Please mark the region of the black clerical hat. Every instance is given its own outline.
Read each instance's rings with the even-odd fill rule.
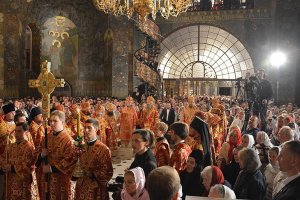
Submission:
[[[190,127],[191,127],[196,130],[199,134],[204,131],[202,130],[207,127],[207,123],[205,122],[197,116],[195,116],[192,121],[190,125]]]
[[[30,115],[30,119],[33,120],[34,118],[35,117],[40,114],[42,114],[42,112],[40,108],[41,107],[35,107],[31,109]]]
[[[5,115],[6,114],[7,114],[13,111],[15,111],[15,107],[14,104],[10,103],[5,105],[2,107],[2,109]]]
[[[190,127],[191,127],[197,131],[200,136],[204,152],[204,157],[203,166],[205,167],[211,165],[211,152],[210,145],[210,134],[208,124],[201,119],[199,117],[195,116],[192,121],[190,125]]]

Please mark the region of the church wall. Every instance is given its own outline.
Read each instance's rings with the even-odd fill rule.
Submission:
[[[4,97],[14,97],[19,96],[20,76],[21,44],[20,38],[21,36],[21,22],[18,16],[14,14],[8,13],[3,13],[2,18],[2,24],[0,32],[2,36],[2,45],[1,43],[2,49],[0,55],[4,57],[0,58],[0,61],[3,65],[2,70],[0,70],[1,76],[0,74],[0,78],[2,85],[2,92],[0,89],[0,95]]]
[[[43,0],[33,1],[30,3],[25,3],[28,1],[23,1],[19,4],[17,0],[7,1],[5,0],[5,4],[3,8],[5,12],[16,16],[20,19],[21,29],[21,36],[18,40],[19,46],[14,46],[21,51],[17,58],[17,62],[19,62],[19,74],[27,70],[27,75],[31,74],[30,78],[36,77],[37,78],[39,71],[32,72],[25,68],[26,61],[23,50],[25,43],[25,29],[28,24],[35,24],[41,31],[44,23],[50,18],[57,16],[62,16],[67,18],[75,24],[78,32],[78,73],[73,73],[65,70],[62,76],[72,86],[72,96],[111,96],[112,84],[111,74],[112,48],[110,45],[105,43],[104,34],[107,28],[107,15],[99,11],[92,5],[91,1],[73,0],[55,1],[57,0]],[[22,90],[22,95],[33,94],[34,89],[27,89]],[[7,63],[4,60],[5,70],[5,74],[10,69],[6,67]],[[33,66],[32,69],[39,69],[39,66]],[[24,80],[23,85],[27,85],[27,80]],[[0,74],[0,84],[1,82],[1,72]],[[35,63],[36,65],[40,63]]]
[[[300,98],[295,99],[294,96],[300,96],[298,87],[299,83],[300,59],[299,61],[300,49],[299,43],[300,35],[300,23],[299,19],[300,11],[300,0],[290,0],[288,4],[286,1],[278,0],[277,3],[275,19],[275,31],[270,32],[270,35],[273,35],[272,49],[278,49],[286,54],[287,60],[285,64],[280,67],[279,71],[275,67],[271,73],[277,80],[277,73],[279,72],[279,96],[279,100],[283,102],[292,102],[296,101],[300,106]],[[275,85],[274,83],[274,88],[276,88]]]

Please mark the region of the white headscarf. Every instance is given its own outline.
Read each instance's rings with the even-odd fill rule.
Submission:
[[[266,146],[271,148],[272,146],[273,148],[273,144],[271,142],[269,137],[266,132],[262,131],[259,131],[257,134],[257,138],[260,134],[262,139],[262,144],[264,144]]]
[[[248,148],[253,148],[253,146],[255,143],[255,141],[253,135],[245,134],[241,137],[245,137],[243,136],[247,137],[249,142],[248,143],[247,149]]]
[[[236,196],[233,190],[232,190],[228,187],[224,185],[223,185],[225,192],[224,198],[227,199],[236,199]]]
[[[146,181],[144,172],[142,168],[141,167],[138,167],[128,170],[131,171],[134,175],[136,186],[136,193],[133,197],[126,191],[125,186],[125,182],[123,188],[121,195],[122,200],[150,200],[149,195],[146,189],[145,188],[145,183]]]

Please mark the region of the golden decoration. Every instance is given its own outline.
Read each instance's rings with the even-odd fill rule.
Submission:
[[[39,92],[42,96],[42,113],[44,117],[45,118],[49,118],[50,114],[50,95],[54,90],[57,87],[64,87],[65,82],[64,79],[55,79],[54,75],[50,72],[50,64],[48,61],[44,61],[41,65],[41,72],[36,80],[29,80],[29,84],[28,82],[29,87],[33,88],[37,88]]]
[[[192,5],[192,0],[93,0],[93,4],[97,9],[106,13],[107,14],[112,14],[118,16],[124,15],[131,19],[135,12],[143,18],[151,14],[154,21],[158,12],[161,16],[167,19],[171,16],[177,16],[181,13],[186,12],[188,8]]]

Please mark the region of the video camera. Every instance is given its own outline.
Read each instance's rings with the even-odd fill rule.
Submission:
[[[122,190],[124,181],[124,177],[120,176],[117,176],[115,182],[113,183],[109,183],[107,187],[107,190],[110,192],[116,192],[120,190]]]

